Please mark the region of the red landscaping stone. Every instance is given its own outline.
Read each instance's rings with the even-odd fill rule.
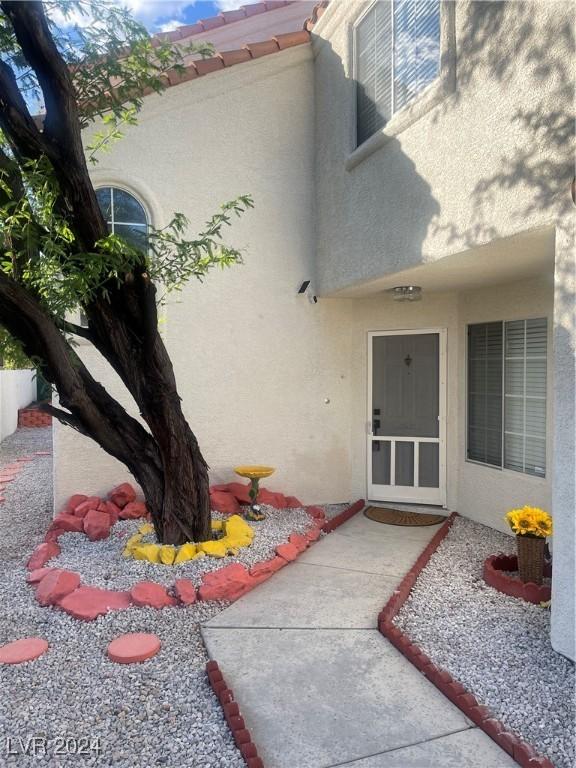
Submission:
[[[123,509],[128,504],[135,501],[136,497],[136,492],[130,483],[123,483],[113,489],[109,495],[109,499],[120,508]]]
[[[141,633],[127,633],[113,640],[108,646],[107,655],[113,662],[125,664],[132,663],[141,662],[151,658],[157,654],[161,647],[161,642],[159,637],[155,634]]]
[[[278,509],[284,509],[288,507],[286,498],[283,494],[272,492],[265,488],[260,488],[258,496],[258,502],[262,504],[266,504]]]
[[[235,742],[238,747],[242,744],[251,742],[251,737],[249,731],[246,729],[240,729],[232,733]]]
[[[532,746],[522,742],[518,742],[514,748],[514,760],[519,763],[522,768],[531,768],[538,764],[534,762],[538,757],[538,755]]]
[[[252,577],[258,578],[263,575],[267,576],[267,577],[278,571],[286,565],[286,559],[277,556],[269,560],[257,563],[251,568],[249,572]]]
[[[234,482],[225,484],[215,485],[210,488],[210,494],[220,492],[231,493],[240,504],[251,504],[252,502],[249,495],[250,483],[246,485],[238,482]]]
[[[112,610],[119,610],[127,608],[131,605],[130,592],[120,592],[93,587],[81,586],[61,599],[58,604],[62,609],[75,618],[85,620],[92,620]]]
[[[177,601],[168,594],[166,588],[159,584],[148,581],[143,581],[138,583],[131,589],[130,594],[133,602],[138,606],[144,607],[147,606],[159,609],[169,606],[177,605]]]
[[[282,558],[288,562],[295,560],[298,556],[299,552],[295,545],[291,543],[286,543],[278,546],[275,550],[278,556]]]
[[[311,543],[315,541],[319,538],[321,532],[321,528],[315,527],[311,529],[305,534],[307,541]]]
[[[65,509],[71,513],[75,510],[78,505],[87,500],[87,496],[83,494],[76,494],[69,498],[66,504]]]
[[[175,583],[174,591],[179,600],[186,605],[190,605],[195,603],[197,598],[195,586],[193,584],[189,579],[177,579]]]
[[[60,554],[60,548],[56,542],[52,541],[47,541],[37,546],[32,555],[29,559],[27,565],[27,569],[31,571],[41,568],[52,558]]]
[[[84,517],[88,511],[97,509],[101,501],[100,497],[93,496],[88,498],[75,507],[74,514],[79,517]]]
[[[289,538],[289,543],[296,547],[299,554],[306,550],[308,543],[306,536],[298,534],[291,534]]]
[[[235,600],[247,592],[254,586],[252,578],[243,564],[232,564],[212,573],[208,573],[203,576],[203,581],[198,591],[199,598],[204,601],[211,600]]]
[[[288,508],[302,508],[303,506],[301,502],[297,497],[291,496],[286,496],[285,499]]]
[[[87,513],[83,520],[83,530],[91,541],[95,541],[105,539],[109,536],[111,524],[110,518],[108,514],[91,508]]]
[[[83,523],[82,519],[73,515],[63,512],[56,517],[48,530],[60,529],[66,532],[72,532],[81,533],[83,530]]]
[[[78,573],[65,570],[56,569],[52,569],[51,573],[44,576],[41,580],[36,591],[36,598],[40,605],[44,606],[53,605],[68,594],[74,591],[80,585],[80,577]]]
[[[121,511],[119,507],[111,501],[107,501],[105,504],[106,511],[110,519],[111,525],[114,525],[118,521]]]
[[[132,501],[120,508],[119,517],[121,519],[138,519],[146,516],[148,511],[145,503]]]
[[[241,507],[236,497],[231,493],[224,491],[210,491],[210,497],[211,509],[219,512],[223,514],[241,514]]]
[[[44,540],[46,542],[56,542],[60,536],[66,532],[64,530],[58,527],[52,527],[52,525],[45,535]]]
[[[0,647],[0,663],[5,664],[17,664],[36,659],[47,651],[49,647],[48,643],[45,639],[36,637],[30,637],[14,641]]]
[[[26,579],[27,583],[34,585],[38,584],[43,578],[54,570],[56,570],[52,568],[41,568],[33,570],[29,573]]]

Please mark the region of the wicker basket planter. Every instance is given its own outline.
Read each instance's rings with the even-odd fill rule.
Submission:
[[[521,581],[525,583],[530,582],[538,585],[542,584],[544,569],[544,560],[546,539],[543,537],[526,534],[516,536],[518,559],[518,570]]]

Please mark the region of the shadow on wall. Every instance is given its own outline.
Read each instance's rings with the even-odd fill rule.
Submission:
[[[441,211],[428,183],[418,172],[415,162],[403,151],[400,141],[393,137],[366,162],[361,162],[349,172],[342,173],[342,169],[355,144],[355,111],[349,107],[356,102],[356,82],[346,74],[343,59],[334,51],[330,42],[325,40],[322,49],[322,82],[316,86],[316,120],[326,120],[330,125],[317,124],[316,166],[317,192],[322,198],[321,210],[330,212],[318,218],[316,267],[326,264],[337,271],[340,263],[343,269],[356,259],[364,264],[366,273],[381,274],[405,267],[407,262],[420,263],[422,259],[422,245],[432,221]],[[363,89],[359,99],[364,110],[376,109],[373,95]],[[324,132],[335,131],[340,137],[339,146],[332,141],[321,141]],[[334,83],[344,83],[344,87],[333,87]],[[317,274],[318,282],[322,285],[322,276]],[[334,237],[334,230],[341,236]],[[323,252],[330,247],[331,253]]]
[[[459,107],[466,98],[474,98],[477,82],[490,78],[512,92],[522,79],[543,95],[538,102],[527,108],[518,107],[510,117],[511,128],[519,130],[515,150],[502,155],[499,170],[496,174],[478,180],[470,192],[474,205],[474,219],[464,228],[454,224],[437,227],[435,231],[445,230],[448,242],[471,247],[479,242],[499,237],[499,232],[491,225],[491,211],[498,205],[500,192],[529,187],[532,192],[529,202],[519,215],[527,218],[535,213],[547,211],[559,222],[574,211],[569,187],[574,176],[573,154],[575,132],[574,111],[574,61],[575,51],[574,28],[567,20],[572,14],[555,12],[555,3],[543,4],[528,2],[472,2],[461,7],[465,17],[458,25],[462,31],[458,40],[457,89],[451,98],[444,101],[434,114],[434,121],[437,125],[444,115]],[[543,14],[546,10],[548,14],[545,24]]]

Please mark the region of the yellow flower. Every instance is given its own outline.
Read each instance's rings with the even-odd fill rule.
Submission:
[[[544,538],[552,534],[552,519],[550,515],[542,509],[528,506],[522,507],[524,508],[511,510],[507,513],[505,518],[514,532],[519,535],[533,535]]]

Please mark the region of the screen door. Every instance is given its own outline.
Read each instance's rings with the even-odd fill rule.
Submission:
[[[445,505],[445,416],[444,412],[445,386],[445,356],[446,333],[444,329],[422,331],[378,332],[369,333],[368,498],[374,500]]]

